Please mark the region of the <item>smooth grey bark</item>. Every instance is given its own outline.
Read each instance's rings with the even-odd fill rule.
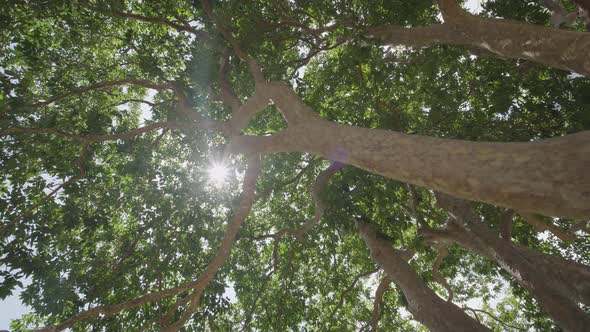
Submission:
[[[454,220],[448,222],[447,231],[423,230],[423,235],[435,241],[454,242],[495,262],[513,276],[513,278],[536,298],[542,308],[566,331],[586,331],[590,323],[590,317],[578,306],[578,302],[590,304],[590,267],[555,256],[538,253],[532,250],[501,239],[484,224],[479,220],[479,216],[472,209],[467,202],[450,197],[446,195],[437,194],[437,202],[449,212]]]
[[[402,290],[407,300],[409,310],[416,319],[433,331],[447,332],[466,331],[492,331],[469,316],[453,303],[445,301],[424,283],[415,271],[403,258],[403,253],[392,248],[390,243],[379,236],[371,225],[362,221],[357,221],[359,233],[369,248],[373,259],[380,265],[387,274]]]

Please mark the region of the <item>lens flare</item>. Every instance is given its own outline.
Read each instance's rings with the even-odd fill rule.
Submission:
[[[222,186],[228,181],[230,174],[230,169],[225,165],[218,163],[213,163],[207,171],[208,176],[209,180],[213,185],[218,186]]]

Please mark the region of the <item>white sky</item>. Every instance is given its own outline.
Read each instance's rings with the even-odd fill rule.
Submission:
[[[13,295],[0,302],[0,330],[9,330],[10,320],[18,318],[29,311],[20,301],[19,296],[22,289],[16,289]],[[466,8],[471,12],[477,13],[477,12],[481,11],[481,3],[486,0],[466,0]],[[150,117],[149,112],[146,112],[144,104],[142,106],[142,121]],[[153,92],[146,99],[150,100],[153,99]]]

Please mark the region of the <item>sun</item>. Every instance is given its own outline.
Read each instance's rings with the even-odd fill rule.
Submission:
[[[229,178],[230,174],[230,169],[226,165],[219,163],[214,163],[210,165],[208,171],[207,169],[208,178],[211,183],[216,186],[222,186],[226,183]]]

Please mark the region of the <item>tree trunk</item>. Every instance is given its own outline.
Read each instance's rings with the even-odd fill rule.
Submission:
[[[366,33],[367,37],[376,39],[385,44],[423,47],[438,44],[444,44],[474,47],[488,51],[503,57],[525,59],[549,66],[586,75],[590,75],[590,33],[551,28],[527,23],[504,19],[494,19],[471,15],[465,12],[457,12],[445,19],[445,24],[414,28],[406,28],[399,26],[382,26],[368,29]]]
[[[452,241],[485,257],[495,262],[513,276],[515,280],[532,294],[547,313],[555,319],[559,326],[568,331],[584,331],[590,324],[590,317],[578,307],[578,302],[590,304],[590,267],[563,259],[555,256],[542,254],[498,238],[487,226],[480,222],[477,215],[466,202],[451,198],[445,195],[436,195],[440,205],[449,211],[458,224],[448,222],[448,230],[445,234],[428,230],[424,231],[425,236],[448,241]]]
[[[470,317],[458,307],[452,303],[443,300],[425,284],[414,270],[402,257],[400,252],[391,248],[391,243],[380,238],[376,233],[372,226],[367,223],[358,221],[359,233],[365,241],[371,252],[373,258],[402,290],[407,300],[409,311],[413,314],[414,318],[426,326],[432,331],[450,332],[463,331],[491,331]]]
[[[382,130],[345,126],[322,120],[306,123],[291,141],[299,151],[314,153],[330,159],[353,165],[371,172],[408,183],[429,188],[466,199],[480,201],[528,212],[537,211],[545,215],[582,218],[590,216],[590,131],[535,143],[484,143],[432,138]]]

